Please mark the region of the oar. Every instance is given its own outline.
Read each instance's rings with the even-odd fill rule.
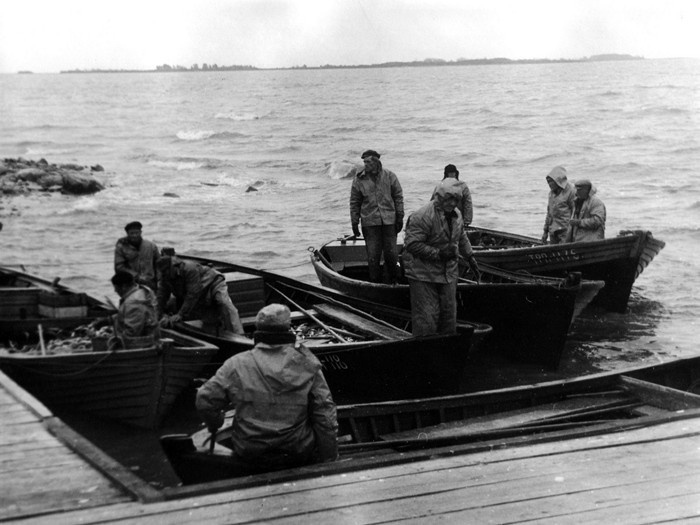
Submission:
[[[270,284],[268,282],[267,286],[271,289],[277,293],[296,308],[301,311],[330,333],[340,342],[344,343],[348,342],[344,338],[334,331],[331,327],[324,323],[310,312],[302,307],[282,292]]]
[[[42,356],[45,356],[46,354],[45,342],[44,341],[42,324],[38,323],[37,327],[38,329],[38,333],[41,351]]]

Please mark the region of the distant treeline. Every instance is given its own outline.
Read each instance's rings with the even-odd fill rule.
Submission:
[[[147,72],[200,72],[223,71],[260,70],[315,69],[349,69],[372,68],[413,67],[455,66],[466,65],[495,65],[518,64],[576,63],[581,62],[634,60],[644,60],[644,57],[622,54],[603,54],[579,59],[520,59],[516,60],[505,58],[475,59],[468,59],[462,58],[451,61],[440,59],[425,59],[420,61],[404,62],[389,62],[374,64],[350,65],[333,65],[329,64],[320,66],[295,66],[284,68],[260,68],[248,65],[220,66],[216,64],[195,64],[189,67],[165,64],[157,66],[152,70],[100,69],[80,69],[61,71],[59,73],[123,73],[136,72],[140,73]]]

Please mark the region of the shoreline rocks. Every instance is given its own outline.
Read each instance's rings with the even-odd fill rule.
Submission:
[[[25,195],[34,191],[49,192],[57,192],[74,195],[86,195],[93,194],[104,189],[104,185],[94,177],[93,172],[103,172],[104,168],[98,164],[90,167],[73,164],[50,164],[43,158],[38,161],[34,161],[21,158],[13,159],[5,158],[0,163],[0,194],[11,196],[16,195]]]

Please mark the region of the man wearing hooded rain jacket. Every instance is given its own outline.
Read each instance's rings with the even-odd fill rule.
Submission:
[[[596,241],[604,239],[606,216],[606,208],[603,202],[595,195],[596,189],[588,179],[582,179],[575,182],[576,196],[574,210],[571,217],[566,237],[566,242]]]
[[[559,244],[564,242],[570,218],[574,209],[575,191],[574,187],[567,179],[567,173],[565,168],[561,166],[557,166],[546,176],[546,180],[550,188],[548,199],[547,211],[542,238],[542,242],[546,242],[549,236],[549,244]]]
[[[458,259],[460,255],[467,261],[477,280],[480,278],[477,262],[473,256],[472,248],[464,229],[461,214],[456,208],[461,192],[461,188],[455,179],[445,179],[437,187],[434,200],[411,214],[407,223],[404,245],[403,261],[410,288],[412,319],[412,333],[416,336],[456,332],[456,290],[459,273]]]

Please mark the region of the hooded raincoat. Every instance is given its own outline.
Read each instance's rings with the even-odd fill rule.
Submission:
[[[292,343],[272,344],[258,342],[252,350],[240,353],[227,360],[212,378],[199,389],[196,402],[197,409],[210,428],[221,425],[221,411],[231,405],[235,408],[232,430],[233,452],[238,458],[262,467],[281,467],[318,461],[331,461],[337,458],[337,416],[336,407],[317,358],[305,346]]]
[[[156,308],[156,298],[154,292],[148,287],[141,285],[136,285],[121,298],[116,320],[117,335],[121,338],[125,348],[137,348],[155,344],[159,338],[160,332]]]
[[[460,196],[457,208],[461,213],[465,228],[471,224],[473,220],[473,209],[471,193],[466,182],[456,179],[456,184],[460,189]],[[433,200],[439,185],[434,190],[430,200]]]
[[[557,192],[550,191],[548,198],[547,212],[544,227],[544,232],[549,234],[551,243],[555,244],[563,241],[567,230],[569,220],[574,209],[575,188],[567,179],[566,173],[563,169],[559,170],[554,169],[549,175],[561,190]]]

